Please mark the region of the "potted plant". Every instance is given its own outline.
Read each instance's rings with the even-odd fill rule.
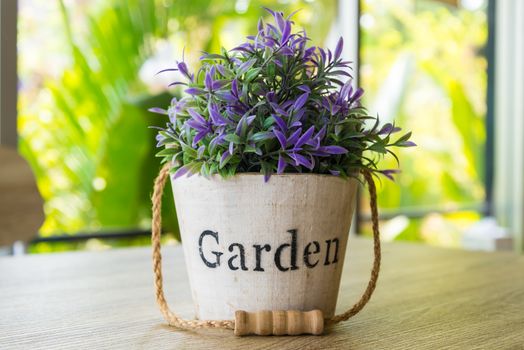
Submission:
[[[159,201],[165,180],[170,174],[197,319],[206,320],[229,320],[237,310],[321,310],[324,318],[334,322],[360,310],[372,293],[378,272],[379,255],[375,262],[372,279],[360,304],[347,314],[334,316],[340,279],[359,178],[362,174],[374,191],[372,175],[381,174],[391,178],[398,170],[380,170],[377,163],[381,156],[389,154],[396,158],[390,147],[413,147],[409,132],[394,140],[391,135],[401,130],[392,124],[381,125],[377,117],[369,116],[360,102],[364,91],[351,85],[350,63],[341,58],[343,43],[342,37],[333,51],[309,45],[305,30],[294,32],[291,17],[268,9],[275,23],[258,22],[258,32],[241,45],[219,54],[203,54],[199,71],[191,74],[184,60],[166,71],[177,71],[185,78],[170,85],[182,85],[186,96],[178,100],[174,98],[167,110],[156,108],[150,110],[170,117],[166,127],[157,132],[158,147],[164,147],[158,154],[165,164],[155,186],[153,236],[158,301],[168,321],[176,326],[220,324],[231,329],[230,321],[183,321],[169,311],[162,290],[159,237],[160,229]],[[376,226],[376,202],[372,207]],[[376,236],[376,255],[380,253]]]

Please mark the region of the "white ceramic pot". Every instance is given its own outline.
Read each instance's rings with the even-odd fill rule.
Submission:
[[[263,310],[322,310],[326,319],[334,315],[347,242],[354,206],[358,182],[354,179],[346,180],[331,175],[301,174],[273,175],[266,184],[262,175],[246,173],[224,180],[217,176],[206,178],[198,175],[171,180],[197,319],[232,319],[236,310],[256,311]]]

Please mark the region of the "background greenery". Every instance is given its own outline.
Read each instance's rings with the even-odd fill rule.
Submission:
[[[338,5],[336,0],[234,0],[74,0],[19,0],[19,71],[20,78],[19,119],[20,149],[32,166],[45,202],[46,220],[40,232],[42,236],[88,232],[149,228],[152,181],[160,166],[154,155],[154,132],[146,126],[165,122],[162,117],[146,112],[147,107],[166,105],[176,90],[166,92],[166,86],[176,75],[154,76],[158,70],[172,66],[175,59],[180,59],[184,46],[186,61],[195,64],[201,50],[217,51],[221,45],[230,48],[254,31],[258,17],[265,14],[262,5],[289,13],[301,8],[294,19],[305,28],[315,44],[324,45],[337,35],[336,22]],[[487,37],[486,3],[480,0],[463,1],[471,6],[450,6],[436,0],[362,0],[361,4],[360,83],[366,91],[365,104],[385,122],[394,119],[407,130],[413,130],[417,149],[400,150],[402,172],[396,184],[383,182],[379,189],[379,202],[384,211],[434,208],[454,210],[466,207],[479,208],[485,197],[483,180],[486,100],[486,60],[481,52]],[[454,246],[459,245],[461,232],[480,217],[478,210],[460,210],[449,215],[431,214],[414,220],[399,214],[384,224],[385,239],[407,239]],[[62,250],[76,247],[92,249],[121,243],[95,241],[81,244],[38,244],[32,251]],[[172,200],[165,200],[165,223],[174,238],[178,232]],[[392,160],[387,160],[383,167],[394,167]],[[366,214],[365,196],[360,204]]]
[[[399,125],[413,131],[414,141],[419,145],[416,150],[399,149],[402,171],[397,180],[399,186],[384,182],[379,191],[379,202],[384,211],[394,211],[430,209],[454,212],[450,214],[432,213],[417,219],[407,219],[400,215],[386,227],[390,230],[389,237],[396,239],[420,240],[441,245],[459,246],[462,231],[479,218],[485,196],[484,180],[485,128],[487,73],[487,62],[483,52],[487,38],[486,1],[463,1],[464,6],[448,6],[439,1],[391,0],[378,1],[366,0],[361,2],[361,52],[360,83],[366,89],[365,104],[385,121],[395,118]],[[393,159],[386,159],[384,165],[395,166]],[[367,198],[363,198],[362,206],[366,208]]]
[[[309,2],[291,1],[285,4],[270,0],[258,2],[218,0],[166,1],[117,0],[92,2],[85,1],[69,2],[58,0],[48,2],[21,0],[20,22],[21,74],[22,86],[19,104],[20,149],[32,166],[45,202],[46,220],[40,232],[43,236],[68,233],[149,228],[150,216],[150,195],[154,176],[158,173],[159,161],[155,157],[155,132],[147,126],[166,123],[159,116],[146,111],[148,107],[167,105],[176,90],[165,93],[167,84],[175,77],[155,77],[156,71],[173,66],[175,59],[181,59],[184,46],[186,60],[193,65],[203,50],[213,52],[223,46],[231,48],[248,34],[255,32],[258,18],[267,14],[261,7],[266,6],[287,12],[302,9],[295,17],[298,24],[305,27],[314,41],[321,44],[331,28],[331,19],[335,17],[336,1]],[[169,230],[177,235],[178,231],[172,200],[166,198],[164,222]],[[34,54],[41,55],[42,60],[34,60]]]

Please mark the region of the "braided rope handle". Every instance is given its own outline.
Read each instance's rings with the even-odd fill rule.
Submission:
[[[235,330],[235,320],[186,320],[181,318],[171,311],[166,301],[163,289],[162,263],[161,250],[161,211],[162,197],[167,179],[169,176],[170,165],[166,164],[162,168],[154,183],[154,190],[152,198],[152,234],[153,264],[155,291],[156,299],[162,314],[169,325],[181,329],[217,328]],[[376,195],[376,188],[370,171],[361,171],[368,185],[368,189],[370,194],[370,201],[372,220],[374,247],[374,260],[369,282],[364,292],[358,301],[348,310],[343,313],[334,316],[330,319],[326,321],[326,325],[332,325],[346,320],[360,312],[370,299],[375,289],[379,274],[381,258],[381,251],[379,233],[378,213]]]

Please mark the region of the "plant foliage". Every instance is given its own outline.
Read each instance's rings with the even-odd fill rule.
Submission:
[[[184,79],[170,85],[184,85],[187,96],[180,100],[174,99],[168,109],[152,108],[150,111],[168,115],[169,121],[166,128],[159,130],[157,137],[159,147],[166,146],[157,155],[167,162],[172,162],[176,178],[186,174],[219,175],[225,177],[241,172],[261,172],[267,181],[272,173],[316,173],[349,176],[363,169],[380,172],[391,178],[395,170],[378,170],[375,155],[395,154],[389,149],[394,146],[403,147],[414,145],[408,132],[393,142],[391,135],[401,129],[391,124],[380,126],[378,117],[369,116],[360,103],[363,92],[362,88],[352,89],[349,63],[341,58],[343,42],[341,37],[334,52],[308,44],[308,38],[304,30],[294,33],[291,17],[268,9],[274,19],[274,24],[259,21],[257,35],[247,37],[249,41],[227,51],[223,48],[221,54],[205,54],[200,58],[202,65],[196,73],[191,73],[184,61],[178,62],[176,67],[161,71],[179,71]]]

